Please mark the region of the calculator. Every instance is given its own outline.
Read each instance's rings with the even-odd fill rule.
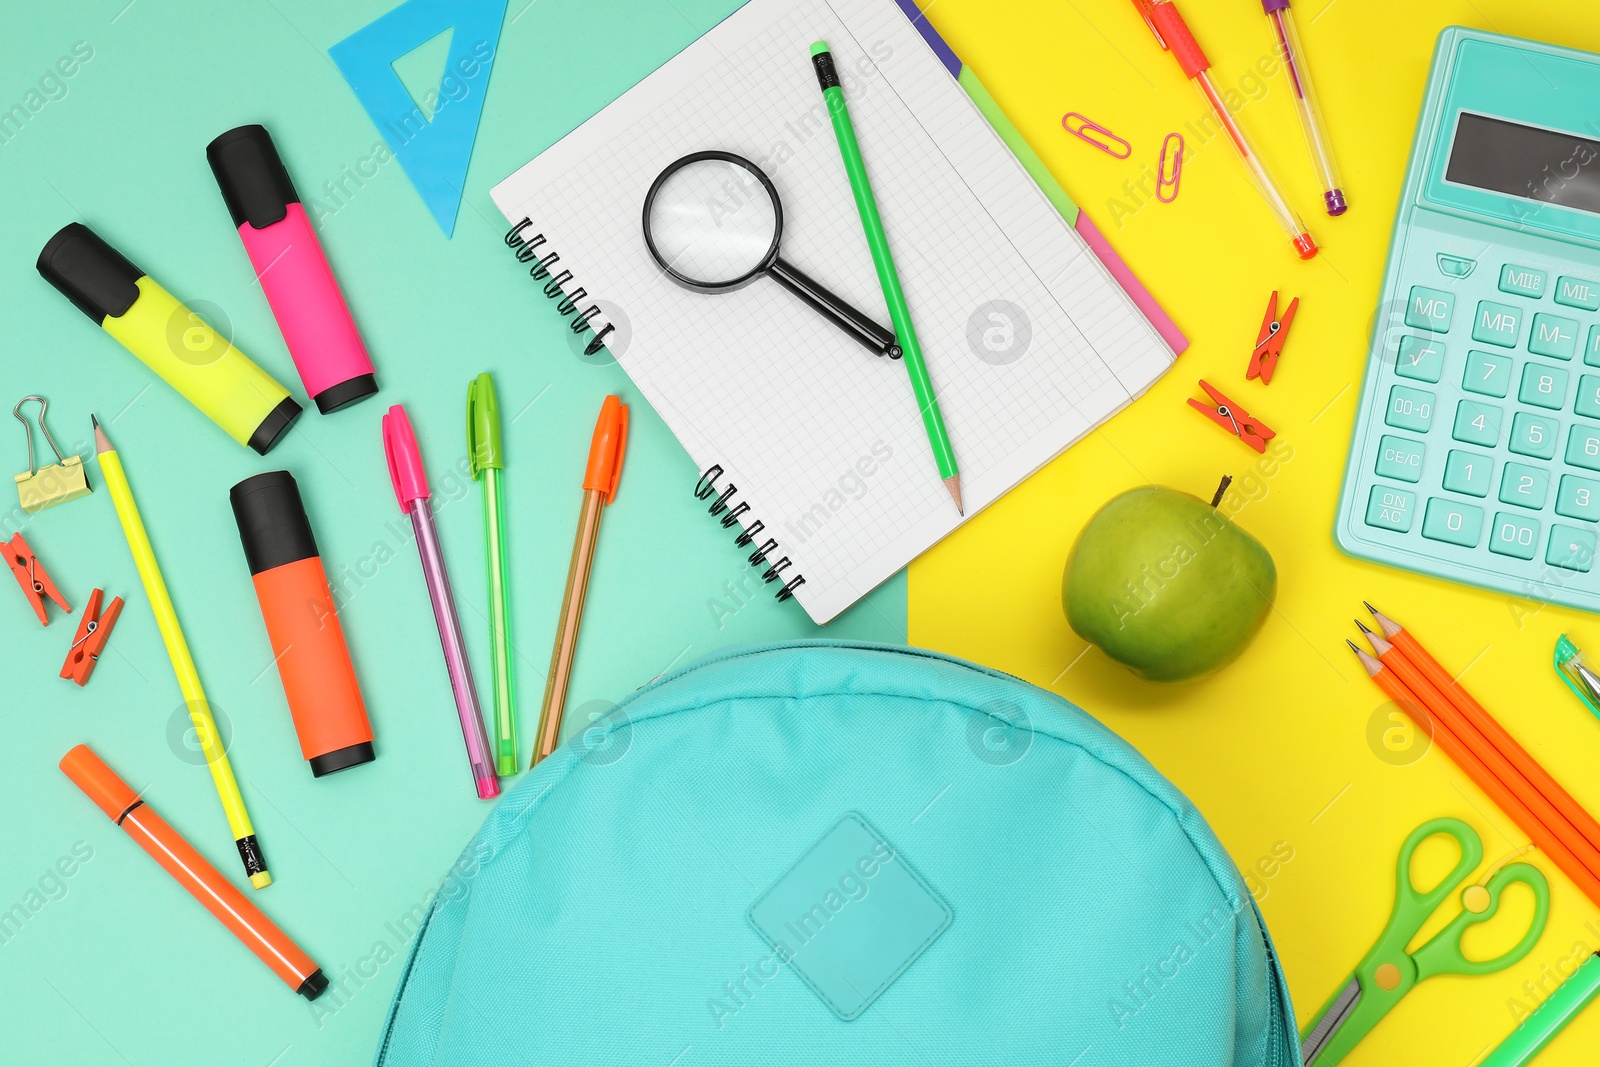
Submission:
[[[1453,27],[1441,34],[1400,206],[1371,344],[1336,525],[1336,541],[1354,556],[1541,601],[1600,611],[1600,217],[1600,55]]]

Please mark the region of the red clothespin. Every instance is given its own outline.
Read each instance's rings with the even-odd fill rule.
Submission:
[[[1265,453],[1265,442],[1275,437],[1275,432],[1206,382],[1200,379],[1199,385],[1212,399],[1211,405],[1191,397],[1187,402],[1220,426],[1237,436],[1246,444],[1259,453]]]
[[[9,542],[0,543],[0,550],[36,613],[41,623],[47,626],[49,622],[43,598],[47,597],[64,611],[70,613],[72,609],[59,592],[50,577],[21,534],[17,532]]]
[[[96,587],[89,598],[59,677],[69,678],[81,687],[87,683],[104,648],[124,604],[121,597],[114,598],[102,615],[100,609],[104,591]]]
[[[1292,299],[1280,319],[1277,312],[1279,293],[1274,291],[1269,302],[1247,372],[1247,380],[1259,379],[1265,384],[1270,384],[1279,357],[1287,340],[1287,335],[1298,308],[1299,298]]]

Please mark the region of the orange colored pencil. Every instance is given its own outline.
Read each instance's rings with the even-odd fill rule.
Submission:
[[[1369,631],[1358,622],[1378,658],[1432,715],[1436,722],[1441,723],[1494,775],[1595,875],[1600,879],[1600,853],[1551,801],[1512,764],[1504,754],[1484,737],[1409,660],[1402,656],[1394,645]]]
[[[1472,754],[1405,686],[1392,671],[1374,657],[1347,642],[1379,689],[1420,726],[1429,731],[1437,744],[1490,798],[1578,887],[1595,904],[1600,907],[1600,881],[1533,815],[1531,811]]]
[[[1367,604],[1367,608],[1387,638],[1399,652],[1440,690],[1468,721],[1472,722],[1486,739],[1520,770],[1526,779],[1540,791],[1595,848],[1600,849],[1600,823],[1559,784],[1415,639],[1411,634],[1394,621]]]

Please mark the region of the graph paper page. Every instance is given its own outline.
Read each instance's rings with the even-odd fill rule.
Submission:
[[[679,286],[651,259],[642,235],[643,202],[653,181],[674,159],[699,150],[727,150],[758,164],[775,186],[782,206],[781,256],[887,328],[890,320],[809,55],[810,42],[826,39],[833,53],[904,289],[959,465],[969,518],[1129,402],[1170,367],[1174,354],[1027,174],[893,0],[753,0],[593,118],[493,189],[493,199],[510,221],[531,220],[525,235],[542,234],[572,281],[612,311],[619,328],[606,338],[620,363],[702,470],[718,464],[748,508],[740,523],[760,520],[790,565],[780,577],[805,576],[795,595],[815,621],[825,623],[964,522],[941,480],[904,365],[876,356],[769,276],[727,293],[698,293]]]

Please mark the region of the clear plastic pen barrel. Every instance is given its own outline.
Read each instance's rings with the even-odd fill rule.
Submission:
[[[1192,78],[1210,105],[1225,134],[1232,140],[1256,188],[1293,244],[1300,258],[1309,260],[1317,255],[1318,246],[1301,220],[1283,196],[1277,183],[1247,139],[1240,125],[1232,119],[1222,96],[1212,81],[1208,71],[1200,71]]]
[[[1329,216],[1341,216],[1348,208],[1329,137],[1309,74],[1304,62],[1305,54],[1289,7],[1267,13],[1273,23],[1280,56],[1288,73],[1310,152],[1322,183]]]

